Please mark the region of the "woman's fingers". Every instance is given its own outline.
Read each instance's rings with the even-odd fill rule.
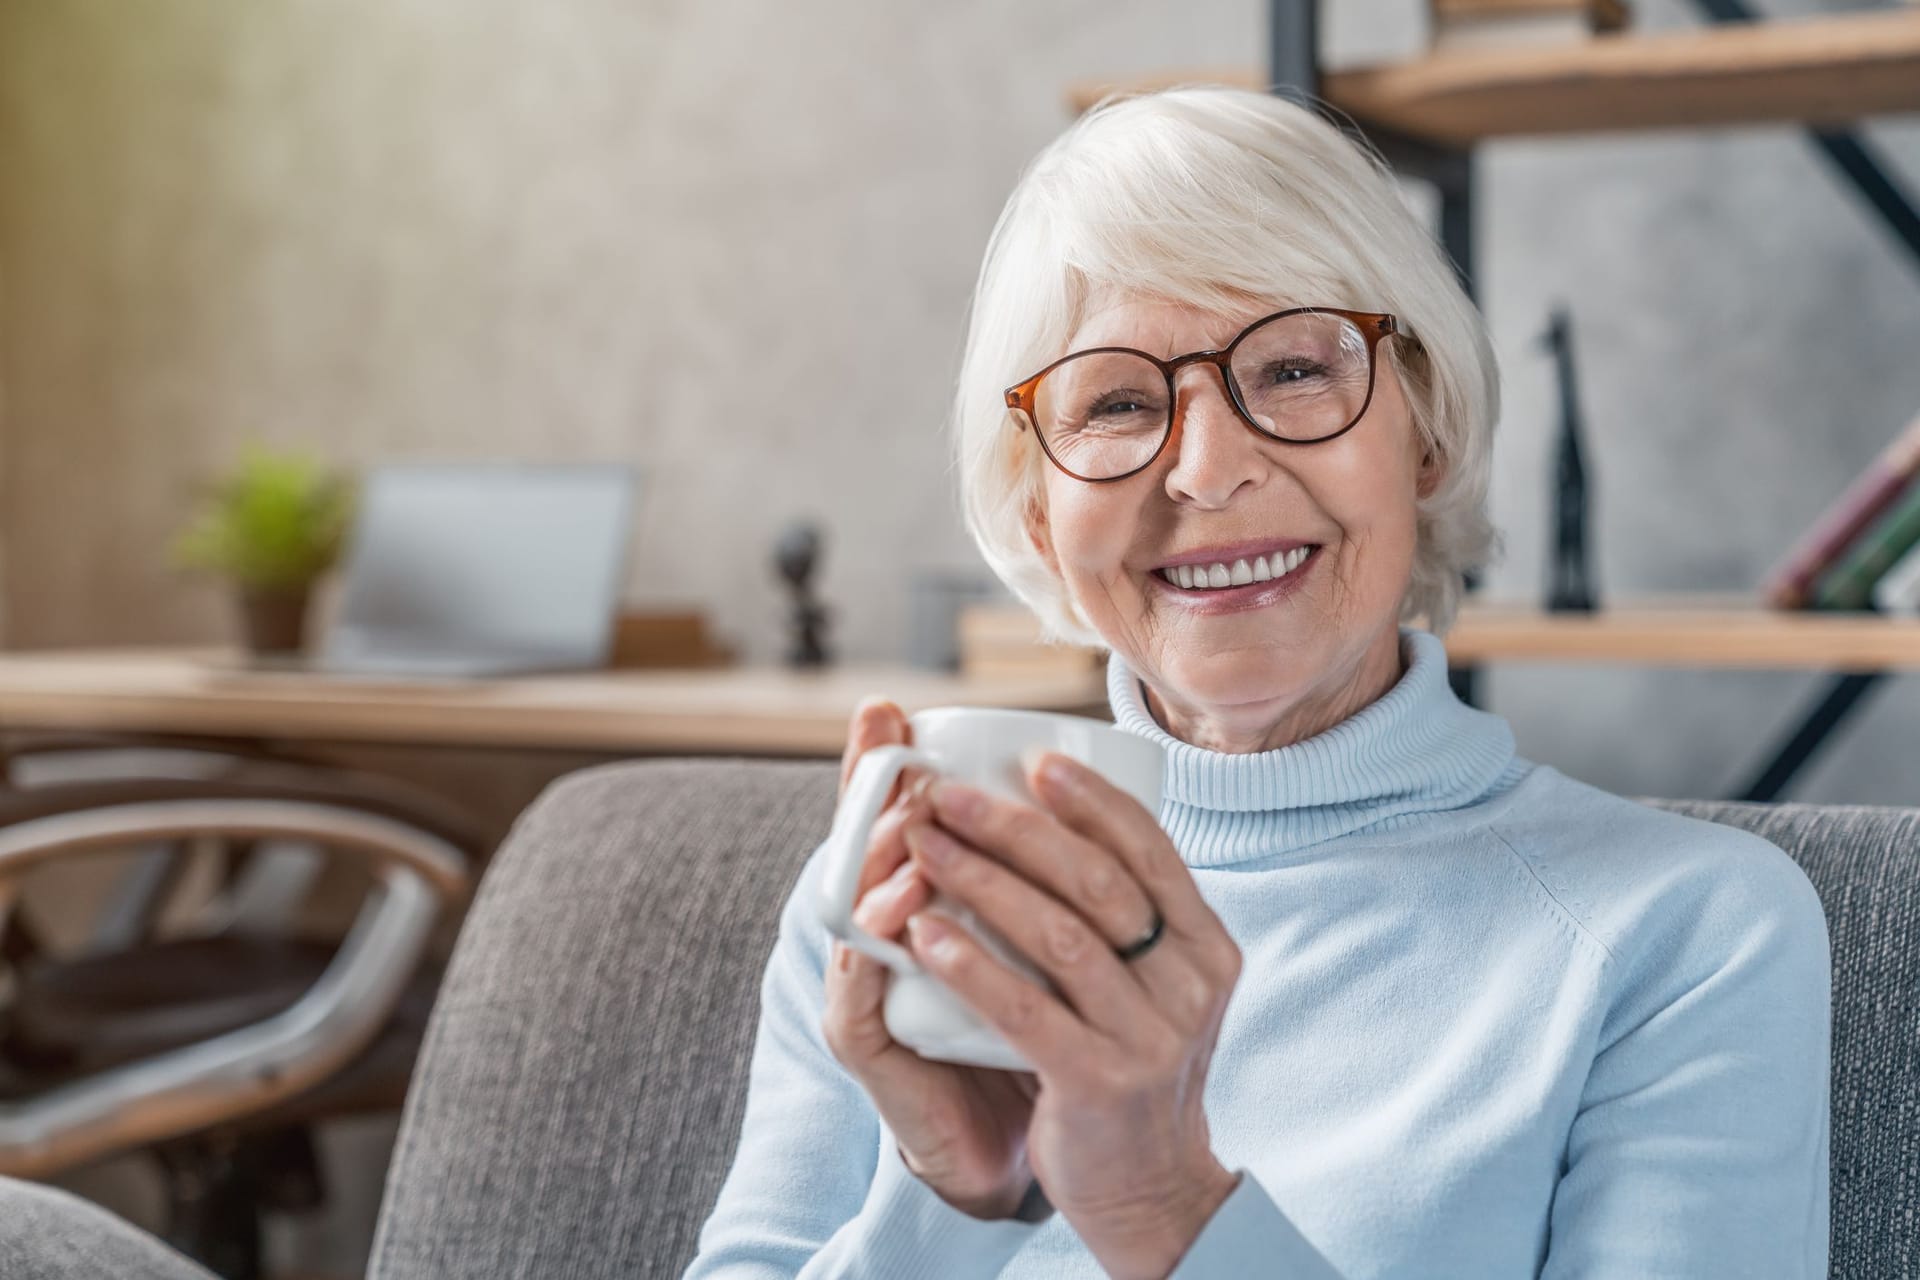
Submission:
[[[937,911],[922,911],[910,919],[909,946],[917,962],[948,988],[986,1024],[1001,1033],[1041,1074],[1057,1081],[1076,1081],[1086,1074],[1111,1073],[1126,1060],[1121,1044],[1103,1030],[1085,1021],[1069,1003],[1071,996],[1056,996],[1002,962],[968,929]]]
[[[1158,1009],[1142,974],[1116,956],[1112,945],[1082,911],[981,850],[947,835],[936,823],[912,828],[910,845],[929,882],[965,905],[1043,972],[1086,1027],[1110,1037],[1110,1044],[1132,1046],[1154,1032]],[[1051,1011],[1038,1009],[1040,992],[1030,990],[1024,977],[1007,972],[1008,983],[1002,983],[998,961],[981,949],[976,963],[962,956],[960,965],[973,963],[985,986],[980,994],[1027,1001],[1043,1025]],[[1203,1018],[1211,1010],[1203,1007],[1190,1015],[1183,1007],[1172,1021]],[[1162,955],[1160,969],[1186,968]],[[1073,850],[1058,850],[1063,862],[1075,858]],[[1019,1007],[1009,1002],[1005,1013],[1014,1017]],[[1204,1000],[1211,992],[1195,992],[1188,998]],[[1194,984],[1189,973],[1181,989]]]
[[[867,751],[882,745],[910,742],[911,728],[897,704],[878,696],[869,696],[859,704],[852,717],[847,745],[842,758],[839,781],[839,794],[841,799],[861,756]],[[881,817],[874,825],[856,885],[855,903],[872,887],[889,875],[906,855],[897,837],[883,835],[886,817],[917,770],[905,769],[891,790]]]
[[[927,885],[915,863],[910,859],[903,862],[887,879],[870,890],[858,903],[853,914],[855,922],[872,935],[888,939],[904,928],[907,917],[925,904]]]
[[[854,1069],[883,1053],[893,1043],[880,1012],[886,988],[886,966],[837,940],[833,945],[825,978],[825,1009],[821,1031],[833,1053],[844,1064]]]
[[[1231,940],[1201,894],[1191,872],[1154,815],[1148,813],[1134,797],[1066,753],[1047,751],[1029,763],[1028,779],[1036,795],[1060,823],[1094,844],[1113,851],[1159,909],[1169,932],[1182,935],[1215,953],[1231,948]],[[1058,782],[1043,766],[1056,762],[1063,770]]]
[[[941,825],[1079,911],[1096,926],[1110,947],[1134,942],[1151,921],[1156,905],[1128,863],[1103,845],[1080,834],[1047,810],[964,786],[931,796],[930,803]]]
[[[883,882],[909,860],[903,832],[911,823],[929,821],[930,804],[915,790],[902,795],[877,817],[871,829],[869,843],[855,891],[855,908],[869,891]]]
[[[881,962],[836,940],[829,957],[826,979],[827,1011],[824,1032],[831,1046],[847,1061],[869,1061],[894,1044],[881,1015],[888,970]],[[871,935],[890,939],[902,931],[908,917],[925,906],[930,887],[910,860],[857,901],[853,919]]]
[[[856,708],[851,718],[847,745],[844,751],[839,776],[839,792],[842,796],[861,755],[873,747],[889,743],[907,743],[910,738],[910,728],[900,708],[889,700],[876,695],[864,699]]]

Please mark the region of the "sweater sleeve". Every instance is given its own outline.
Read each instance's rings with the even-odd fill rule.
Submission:
[[[1830,956],[1824,912],[1806,875],[1775,845],[1744,836],[1713,863],[1706,891],[1662,890],[1663,927],[1641,935],[1615,957],[1621,975],[1579,1103],[1550,1215],[1550,1238],[1542,1280],[1766,1275],[1821,1280],[1828,1275],[1830,1039]]]
[[[1341,1274],[1300,1232],[1249,1170],[1241,1170],[1235,1190],[1223,1201],[1166,1280],[1237,1280],[1241,1277],[1263,1276],[1281,1280],[1341,1280]]]
[[[823,1037],[824,975],[830,940],[812,908],[819,869],[817,852],[803,868],[782,910],[776,941],[763,976],[758,1028],[750,1063],[743,1122],[734,1161],[698,1237],[695,1254],[682,1280],[895,1280],[902,1275],[938,1274],[958,1280],[992,1278],[1043,1224],[1014,1219],[982,1220],[952,1206],[907,1169],[864,1089],[833,1056]]]

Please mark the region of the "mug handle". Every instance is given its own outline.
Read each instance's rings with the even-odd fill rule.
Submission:
[[[860,875],[873,826],[900,772],[911,764],[937,771],[939,761],[924,751],[895,743],[869,749],[860,756],[838,809],[823,852],[824,864],[816,906],[819,915],[831,934],[900,973],[918,973],[923,970],[906,948],[871,934],[854,923],[853,914]]]

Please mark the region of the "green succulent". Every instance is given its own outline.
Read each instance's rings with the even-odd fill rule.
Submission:
[[[257,445],[249,445],[236,469],[213,485],[203,507],[173,541],[170,551],[175,567],[218,572],[246,586],[268,589],[295,588],[309,583],[336,562],[354,506],[355,488],[350,478],[330,471],[308,454],[275,454]]]

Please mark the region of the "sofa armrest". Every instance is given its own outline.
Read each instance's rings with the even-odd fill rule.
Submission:
[[[416,1068],[382,1203],[368,1280],[412,1280],[511,1275],[597,1280],[681,1274],[730,1165],[741,1127],[764,970],[798,872],[831,826],[838,771],[835,761],[656,758],[595,766],[554,781],[518,819],[490,864],[460,934]]]
[[[122,1280],[217,1280],[210,1273],[146,1233],[104,1209],[66,1191],[0,1176],[0,1275],[12,1280],[94,1280],[109,1276]]]

